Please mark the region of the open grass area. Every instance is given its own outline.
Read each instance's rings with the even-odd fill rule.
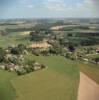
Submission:
[[[13,100],[15,98],[16,94],[16,93],[10,81],[10,80],[15,77],[17,76],[13,73],[0,70],[0,100]]]
[[[77,95],[79,80],[79,73],[78,68],[75,62],[68,60],[60,56],[42,57],[44,56],[34,56],[30,54],[30,55],[25,56],[26,61],[30,61],[35,60],[47,66],[48,68],[38,71],[32,73],[18,78],[12,80],[12,83],[15,89],[18,96],[16,99],[17,100],[77,100]]]
[[[62,74],[70,75],[72,79],[75,75],[75,77],[78,76],[78,75],[79,74],[74,72],[77,71],[77,63],[74,61],[72,61],[61,56],[46,56],[48,57],[41,56],[37,56],[30,54],[31,55],[26,55],[25,58],[25,62],[30,62],[34,60],[39,62],[40,63],[46,65],[44,66],[48,66],[48,69],[51,69],[56,71]]]
[[[11,32],[13,33],[9,33],[9,34],[4,36],[0,36],[0,47],[6,47],[10,45],[24,44],[27,45],[30,43],[30,39],[29,41],[28,36],[24,35],[21,34],[25,33],[27,32]]]
[[[99,65],[87,64],[79,63],[79,65],[78,65],[81,71],[91,78],[92,79],[97,83],[99,84]]]
[[[79,83],[79,70],[76,63],[74,61],[68,60],[60,56],[50,56],[46,57],[42,56],[35,56],[31,54],[27,55],[25,55],[25,63],[28,63],[34,60],[40,63],[41,64],[43,64],[48,67],[47,68],[43,70],[37,71],[30,74],[18,77],[16,77],[16,75],[14,73],[5,71],[0,71],[0,100],[14,100],[16,97],[16,100],[54,100],[77,100],[78,87]],[[14,32],[4,36],[0,36],[0,47],[6,47],[10,45],[16,45],[21,43],[26,45],[30,44],[30,42],[27,35],[23,35],[22,36],[23,32]]]

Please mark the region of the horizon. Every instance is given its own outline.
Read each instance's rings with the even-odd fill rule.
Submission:
[[[80,18],[76,17],[71,17],[73,18],[69,17],[62,17],[64,18],[58,17],[59,18],[55,17],[54,18],[52,17],[37,17],[39,18],[35,17],[29,17],[31,18],[27,17],[23,18],[19,17],[17,18],[0,18],[0,20],[40,20],[53,19],[61,20],[68,19],[66,20],[72,19],[70,20],[75,19],[75,20],[78,19],[90,19],[88,20],[93,19],[99,19],[99,17],[78,17]]]

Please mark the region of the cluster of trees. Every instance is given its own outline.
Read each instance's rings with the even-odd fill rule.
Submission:
[[[0,30],[0,35],[4,36],[7,35],[8,31],[7,33],[7,30]]]
[[[18,44],[20,45],[13,47],[9,47],[6,49],[0,48],[0,65],[1,63],[0,68],[11,71],[15,71],[18,75],[23,75],[37,70],[45,68],[46,67],[42,64],[35,65],[36,62],[34,61],[25,61],[25,59],[23,55],[25,54],[24,51],[30,52],[32,51],[27,48],[26,47],[26,46],[22,44]],[[2,66],[4,67],[1,67]]]
[[[5,55],[5,50],[4,49],[0,47],[0,63],[4,61]]]
[[[22,44],[19,44],[18,46],[10,48],[10,49],[11,54],[20,55],[18,54],[23,54],[23,52],[26,48],[26,46]]]
[[[98,41],[93,38],[86,38],[88,39],[81,40],[80,43],[82,46],[87,46],[94,45],[98,44]]]
[[[24,65],[24,67],[19,68],[21,69],[16,70],[16,71],[18,75],[22,75],[33,72],[39,70],[44,69],[46,66],[42,64],[37,65],[39,66],[34,65],[37,63],[34,61],[30,64],[32,65]]]
[[[30,32],[30,41],[33,41],[38,42],[43,40],[44,38],[45,37],[41,34],[40,33],[39,31],[33,31],[35,32]]]
[[[0,63],[5,62],[14,62],[18,61],[14,59],[15,60],[9,59],[7,59],[6,55],[9,54],[15,55],[19,55],[23,54],[23,53],[26,48],[26,46],[22,44],[17,45],[19,46],[13,47],[9,47],[6,49],[2,49],[4,48],[0,47]],[[12,57],[13,59],[13,56]]]
[[[54,33],[50,30],[34,30],[36,31],[31,31],[30,34],[30,41],[39,42],[39,41],[43,41],[43,39],[47,38],[49,34],[51,37],[51,33],[52,34]]]
[[[97,65],[99,62],[99,57],[95,57],[97,58],[94,58],[94,60],[96,63]]]

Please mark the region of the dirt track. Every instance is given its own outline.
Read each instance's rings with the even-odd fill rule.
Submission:
[[[80,82],[78,96],[78,100],[99,100],[99,85],[92,80],[84,74],[82,73],[80,73]]]

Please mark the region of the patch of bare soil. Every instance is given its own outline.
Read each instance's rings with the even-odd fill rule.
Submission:
[[[42,43],[34,43],[29,46],[31,48],[44,48],[45,49],[51,47],[51,45],[45,42],[40,42]]]
[[[66,25],[61,25],[63,26],[54,26],[49,29],[53,30],[58,30],[62,28],[66,27]]]
[[[22,32],[21,35],[29,35],[30,33],[30,31],[25,31],[27,32]]]
[[[80,82],[78,94],[78,100],[99,100],[99,85],[96,83],[91,79],[81,72],[80,75]]]

